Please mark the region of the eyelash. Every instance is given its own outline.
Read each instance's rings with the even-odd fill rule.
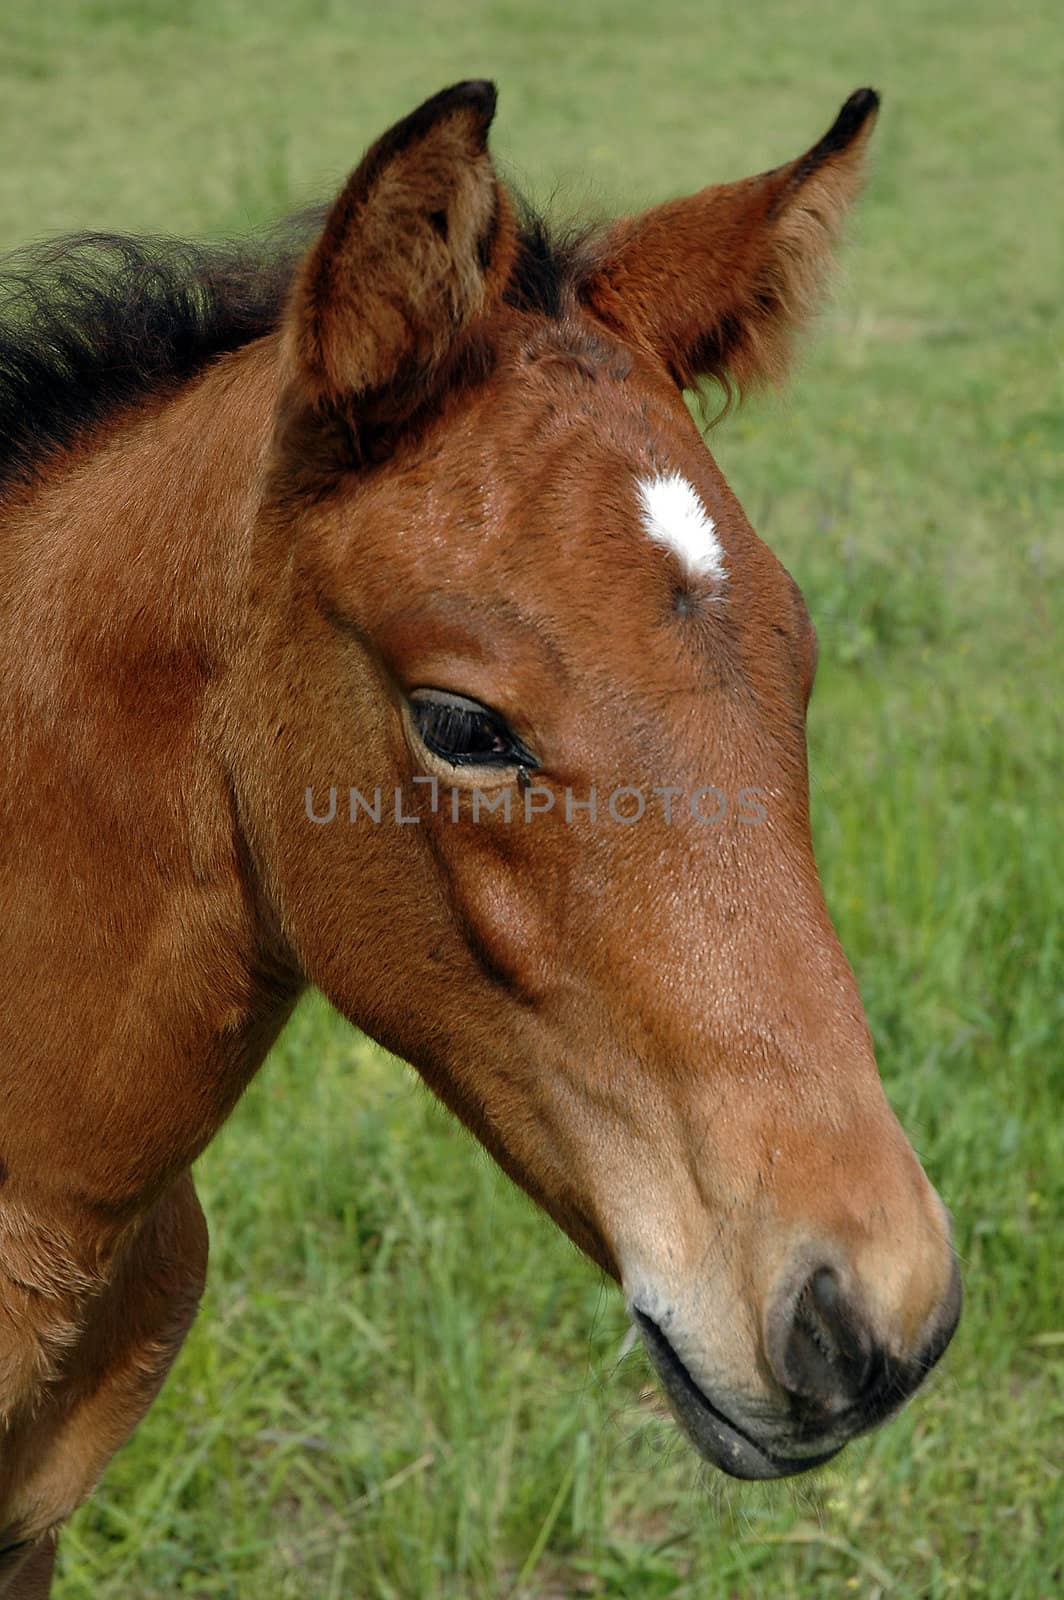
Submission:
[[[420,739],[432,753],[454,766],[477,766],[533,768],[537,765],[535,759],[498,713],[476,701],[443,691],[416,691],[409,701],[411,719]]]

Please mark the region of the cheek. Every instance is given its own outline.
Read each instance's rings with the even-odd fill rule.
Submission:
[[[513,822],[480,828],[462,827],[463,838],[444,839],[441,854],[446,863],[459,924],[469,948],[490,980],[530,1003],[540,1001],[558,979],[557,960],[567,866],[560,851],[549,849],[549,841],[538,839],[535,853],[523,847],[530,843],[516,833],[534,831],[516,818]]]

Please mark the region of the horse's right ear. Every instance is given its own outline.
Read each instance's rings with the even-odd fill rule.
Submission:
[[[509,202],[496,178],[486,144],[496,105],[495,88],[488,82],[470,80],[441,91],[384,134],[369,150],[330,209],[321,234],[297,273],[284,320],[287,406],[321,415],[340,410],[356,425],[361,413],[377,424],[402,421],[427,398],[469,327],[500,292],[511,268],[516,231]]]
[[[617,334],[659,359],[682,388],[694,385],[701,377],[717,377],[727,389],[779,381],[786,373],[794,335],[816,307],[830,264],[836,234],[861,183],[864,154],[880,102],[877,93],[866,88],[852,94],[825,135],[800,158],[755,177],[708,188],[614,224],[601,241],[599,264],[582,285],[585,305]]]

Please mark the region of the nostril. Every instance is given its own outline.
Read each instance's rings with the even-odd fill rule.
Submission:
[[[819,1408],[838,1409],[851,1404],[867,1386],[873,1361],[872,1346],[861,1317],[844,1297],[835,1271],[823,1266],[810,1275],[777,1322],[769,1337],[769,1358],[779,1382],[794,1397],[816,1404]]]
[[[820,1311],[826,1316],[830,1316],[835,1312],[838,1302],[838,1282],[834,1272],[828,1267],[817,1269],[809,1280],[809,1286],[812,1297]]]

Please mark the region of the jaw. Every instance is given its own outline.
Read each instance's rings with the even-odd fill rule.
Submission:
[[[824,1452],[795,1457],[780,1455],[757,1442],[752,1435],[722,1411],[695,1381],[656,1322],[644,1312],[633,1306],[632,1314],[677,1419],[701,1456],[732,1477],[747,1480],[777,1479],[802,1473],[825,1463],[839,1453],[840,1445]]]

